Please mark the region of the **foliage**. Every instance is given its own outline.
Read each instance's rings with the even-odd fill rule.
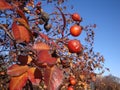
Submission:
[[[95,90],[120,90],[120,78],[116,77],[112,75],[107,75],[109,76],[103,76],[105,77],[100,76],[102,77],[97,77],[97,79],[94,85],[95,85]]]
[[[0,0],[0,56],[0,89],[5,90],[5,88],[12,90],[20,90],[24,89],[29,90],[27,89],[33,90],[33,88],[37,88],[40,90],[66,90],[69,86],[77,90],[88,88],[91,81],[95,81],[97,74],[102,74],[104,71],[104,60],[103,56],[98,53],[93,52],[94,37],[94,33],[93,29],[97,26],[95,24],[91,25],[81,26],[82,19],[77,12],[73,14],[68,12],[64,13],[68,8],[62,4],[68,0],[49,0],[45,1],[33,0]],[[81,28],[83,33],[87,36],[84,37],[85,44],[80,43],[80,40],[76,39],[71,39],[71,37],[81,35]],[[44,6],[48,7],[49,5],[53,5],[54,10],[50,14],[44,11]],[[80,31],[76,31],[72,30],[72,33],[76,34],[72,36],[70,32],[70,27],[73,25],[80,26]],[[67,44],[72,40],[74,48]],[[74,81],[69,80],[70,77],[74,77]],[[100,70],[100,73],[96,73],[95,70]],[[73,50],[72,52],[69,50]],[[78,41],[76,42],[73,41]]]

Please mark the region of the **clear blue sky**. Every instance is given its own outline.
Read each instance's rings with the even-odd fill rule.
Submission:
[[[94,50],[99,52],[104,56],[105,60],[105,66],[109,67],[110,68],[110,72],[106,72],[105,75],[111,74],[115,76],[120,77],[120,0],[68,0],[68,3],[74,5],[74,11],[79,13],[82,17],[84,21],[85,24],[97,24],[97,28],[95,30],[95,39]]]

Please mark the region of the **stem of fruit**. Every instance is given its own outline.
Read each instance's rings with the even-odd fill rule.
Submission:
[[[63,25],[62,34],[61,32],[62,35],[62,39],[64,36],[64,32],[66,25],[66,19],[63,13],[60,8],[56,6],[56,7],[60,12],[62,16],[63,20]]]

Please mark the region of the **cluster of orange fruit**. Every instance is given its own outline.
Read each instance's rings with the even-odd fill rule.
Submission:
[[[71,19],[72,17],[73,21],[80,22],[78,24],[74,24],[74,25],[70,27],[70,34],[75,37],[79,36],[81,34],[82,30],[82,26],[79,25],[79,24],[82,20],[79,14],[77,13],[73,13],[71,16]],[[82,51],[82,45],[79,40],[73,39],[74,40],[69,40],[68,43],[68,48],[71,53],[78,53]]]

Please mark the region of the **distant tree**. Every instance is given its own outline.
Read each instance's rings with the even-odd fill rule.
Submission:
[[[67,9],[73,9],[73,6],[69,7],[64,5],[64,2],[69,2],[66,0],[0,0],[0,90],[57,90],[83,90],[88,88],[91,81],[95,81],[97,74],[101,74],[104,72],[104,57],[97,52],[97,53],[93,51],[94,39],[94,35],[95,35],[93,30],[96,26],[96,24],[83,26],[81,25],[82,20],[81,16],[77,12],[73,13],[68,12]],[[79,41],[77,37],[82,33],[85,34],[84,43]],[[96,69],[100,70],[100,73],[95,72]],[[43,9],[47,7],[47,10]],[[54,8],[51,10],[49,9]]]
[[[112,75],[107,75],[109,76],[102,77],[98,77],[95,83],[96,90],[120,90],[120,78],[116,77]]]

